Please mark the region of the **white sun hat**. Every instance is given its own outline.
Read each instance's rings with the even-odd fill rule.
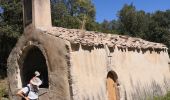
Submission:
[[[37,71],[35,71],[35,76],[40,76],[40,73]]]
[[[34,85],[39,86],[43,83],[42,82],[38,77],[33,77],[30,81],[30,83]]]

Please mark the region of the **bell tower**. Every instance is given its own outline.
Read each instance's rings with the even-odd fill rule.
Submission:
[[[43,28],[52,27],[51,18],[51,13],[50,0],[23,0],[23,7],[24,17],[23,15],[24,19],[24,27],[27,28],[28,26],[34,28],[39,28],[39,27]]]

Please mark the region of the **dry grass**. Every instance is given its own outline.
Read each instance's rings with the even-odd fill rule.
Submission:
[[[7,86],[8,88],[7,83],[7,79],[2,79],[4,80],[0,79],[0,100],[9,100],[7,99],[8,95],[8,91]]]

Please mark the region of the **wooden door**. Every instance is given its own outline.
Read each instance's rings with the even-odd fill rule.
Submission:
[[[107,80],[107,86],[108,96],[108,100],[117,100],[117,97],[116,99],[117,96],[117,92],[116,94],[117,90],[117,86],[113,79],[110,77],[108,77]]]

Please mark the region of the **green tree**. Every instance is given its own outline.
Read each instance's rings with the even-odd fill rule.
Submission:
[[[118,30],[119,26],[119,22],[115,20],[110,21],[104,20],[101,24],[100,30],[105,33],[119,34]]]
[[[151,19],[149,25],[149,31],[146,36],[147,36],[146,39],[151,41],[156,42],[162,43],[166,45],[167,45],[168,48],[170,48],[170,29],[169,31],[170,27],[170,10],[168,10],[164,12],[162,11],[158,11],[151,15]],[[170,54],[170,49],[169,52]]]
[[[75,18],[77,17],[70,16],[69,12],[68,11],[64,2],[62,1],[55,2],[57,1],[53,2],[52,3],[52,21],[55,26],[69,28],[78,28],[79,24],[78,19]]]
[[[146,14],[145,12],[141,10],[142,11],[138,11],[136,12],[136,16],[135,16],[137,20],[136,22],[136,26],[134,26],[134,34],[137,34],[135,35],[136,37],[145,38],[146,33],[150,30],[148,29],[151,18],[150,19],[150,14]]]
[[[134,4],[129,5],[125,4],[124,6],[120,11],[118,15],[119,16],[120,28],[119,28],[121,33],[133,36],[136,36],[136,34],[134,30],[137,24],[136,14],[136,10],[135,6],[132,5]]]
[[[96,29],[95,16],[95,8],[91,1],[92,0],[52,0],[52,13],[53,23],[55,26],[59,26],[69,28],[85,29],[88,30],[94,30]]]
[[[102,32],[107,33],[109,33],[110,32],[112,27],[109,21],[105,20],[101,23],[101,28]]]
[[[150,20],[150,14],[146,14],[145,12],[141,10],[142,11],[137,11],[134,5],[133,7],[133,4],[129,5],[125,4],[123,8],[120,11],[118,15],[119,17],[120,26],[119,28],[120,32],[126,34],[124,35],[129,35],[131,36],[144,38],[146,32],[148,32],[148,27]]]
[[[4,76],[4,73],[6,69],[7,58],[10,52],[14,46],[18,38],[21,34],[23,30],[22,13],[22,8],[21,1],[19,0],[1,0],[0,2],[0,6],[3,10],[3,11],[0,15],[0,46],[0,74],[1,74],[0,76]]]

